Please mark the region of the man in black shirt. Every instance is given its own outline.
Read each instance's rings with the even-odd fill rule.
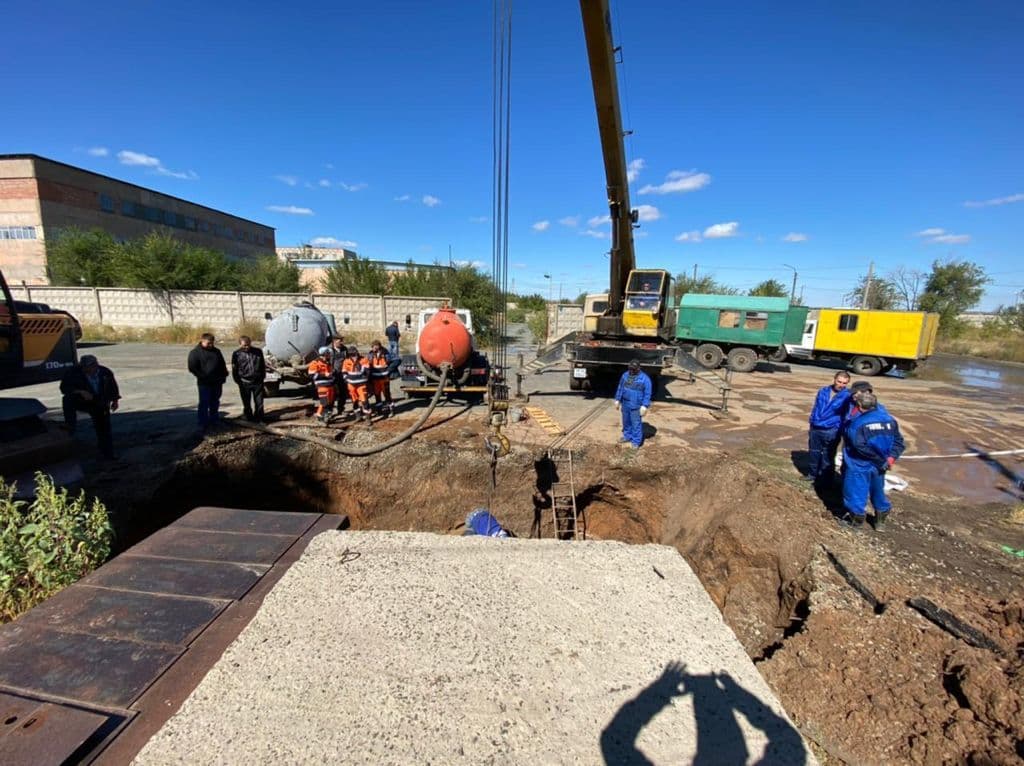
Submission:
[[[266,374],[265,361],[261,349],[253,346],[249,336],[240,336],[239,341],[239,348],[233,352],[231,359],[233,379],[238,386],[246,419],[251,422],[262,422],[264,418],[264,382]]]
[[[188,354],[188,370],[196,377],[199,397],[198,410],[198,422],[201,429],[205,431],[209,427],[217,424],[219,417],[219,405],[223,384],[227,378],[227,369],[222,353],[215,346],[215,337],[209,333],[204,333],[199,343]]]
[[[114,458],[112,445],[111,412],[118,410],[120,395],[115,377],[110,369],[99,365],[96,356],[83,354],[78,365],[69,370],[63,377],[60,384],[64,418],[69,432],[74,433],[77,423],[77,412],[87,412],[92,419],[96,432],[101,455],[108,459]]]

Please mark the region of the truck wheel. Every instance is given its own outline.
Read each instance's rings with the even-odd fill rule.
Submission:
[[[772,351],[768,356],[769,360],[776,363],[784,363],[788,357],[788,353],[783,345]]]
[[[570,370],[569,377],[569,389],[573,391],[579,391],[583,389],[583,383],[584,379],[575,378]]]
[[[748,348],[739,347],[730,350],[727,357],[727,364],[729,368],[737,372],[747,373],[753,371],[757,364],[758,358],[756,352]]]
[[[694,353],[696,359],[700,365],[708,369],[716,369],[721,364],[724,355],[722,350],[718,345],[710,344],[702,344],[697,347]]]
[[[264,385],[264,395],[267,397],[273,397],[278,395],[280,390],[280,384],[279,380],[274,382],[266,383]]]
[[[883,365],[882,360],[877,357],[869,356],[855,356],[851,361],[850,366],[853,372],[860,375],[868,377],[877,375],[882,371]]]

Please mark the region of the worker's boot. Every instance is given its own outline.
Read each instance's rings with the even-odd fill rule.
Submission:
[[[853,531],[858,532],[863,531],[865,524],[865,516],[847,513],[839,520],[841,524],[849,528]]]
[[[887,511],[883,512],[875,512],[874,528],[877,533],[883,531],[886,524],[889,513],[890,512]]]

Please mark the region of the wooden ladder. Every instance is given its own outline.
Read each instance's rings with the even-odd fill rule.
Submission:
[[[580,519],[577,507],[574,483],[574,472],[573,453],[571,449],[552,449],[547,452],[551,474],[551,503],[555,538],[563,540],[584,540],[585,532],[580,529]]]

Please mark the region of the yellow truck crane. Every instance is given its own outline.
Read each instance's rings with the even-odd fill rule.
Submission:
[[[630,207],[626,158],[616,72],[616,48],[613,44],[608,0],[580,0],[581,11],[594,95],[605,170],[609,211],[612,225],[610,259],[609,289],[603,311],[574,340],[565,344],[566,356],[572,364],[569,386],[572,390],[590,389],[597,380],[617,378],[633,358],[639,359],[643,369],[654,378],[673,362],[676,349],[672,342],[675,330],[675,312],[671,305],[671,274],[662,269],[637,269],[632,231],[638,220],[638,213]]]
[[[59,380],[67,370],[77,363],[74,321],[65,313],[36,313],[20,314],[6,282],[0,272],[0,386],[4,389]],[[37,399],[0,397],[0,474],[8,483],[17,482],[17,497],[24,498],[34,494],[33,472],[40,469],[53,476],[56,484],[71,484],[81,479],[81,468],[72,458],[73,444],[68,436],[43,419],[46,409]]]

